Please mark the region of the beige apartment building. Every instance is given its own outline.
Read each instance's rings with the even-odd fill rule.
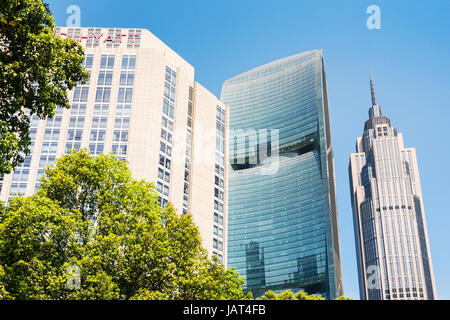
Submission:
[[[0,179],[0,200],[5,201],[18,194],[32,195],[39,186],[39,180],[46,166],[54,163],[56,159],[72,149],[86,148],[94,155],[111,152],[128,163],[134,178],[146,180],[155,184],[161,205],[166,206],[170,201],[180,214],[190,212],[201,233],[203,244],[210,254],[216,254],[225,264],[227,215],[226,150],[227,107],[212,94],[194,80],[194,68],[148,30],[140,29],[84,28],[56,28],[56,34],[63,38],[70,37],[80,42],[85,49],[86,57],[84,64],[91,77],[87,84],[78,86],[70,92],[71,109],[59,109],[52,119],[43,120],[33,117],[31,121],[32,153],[16,171]]]
[[[369,118],[365,123],[364,134],[356,140],[356,152],[350,155],[349,170],[351,198],[352,202],[358,264],[360,298],[368,300],[432,300],[437,299],[425,216],[419,172],[415,148],[405,148],[402,135],[392,126],[389,118],[382,115],[380,106],[376,104],[372,78],[371,80],[372,105],[369,111]]]

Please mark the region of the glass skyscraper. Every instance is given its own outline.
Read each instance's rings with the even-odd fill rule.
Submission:
[[[243,73],[224,82],[221,97],[222,102],[229,106],[229,128],[228,233],[228,268],[234,267],[245,279],[245,289],[259,296],[269,289],[277,292],[289,289],[294,291],[303,290],[311,294],[319,294],[332,300],[343,293],[341,274],[333,159],[323,54],[321,50],[313,50],[276,61]]]
[[[356,152],[350,155],[349,172],[351,196],[353,211],[361,299],[372,300],[431,300],[436,299],[434,279],[426,225],[419,173],[415,149],[404,147],[402,134],[392,127],[389,118],[382,115],[381,107],[376,104],[372,78],[371,82],[372,105],[369,111],[369,118],[365,123],[363,136],[358,138],[356,144]]]

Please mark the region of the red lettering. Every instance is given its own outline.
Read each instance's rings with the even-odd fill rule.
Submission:
[[[63,38],[61,37],[64,37],[62,36],[69,37],[67,33],[61,32],[59,33],[59,37]]]
[[[140,37],[139,36],[138,34],[130,34],[130,35],[132,38],[132,43],[136,43],[135,42],[136,37]]]
[[[114,42],[114,40],[111,35],[112,34],[108,34],[107,38],[102,42],[106,43],[104,42],[109,41]]]
[[[90,34],[89,33],[85,36],[82,35],[84,34],[80,33],[79,40],[79,42],[82,42],[83,39],[86,39],[88,42],[90,38]]]
[[[96,42],[100,41],[99,40],[103,35],[103,33],[101,34],[97,37],[94,33],[93,36]]]
[[[126,37],[126,34],[119,34],[121,33],[115,35],[120,37],[120,43],[122,43],[122,39],[125,35]]]

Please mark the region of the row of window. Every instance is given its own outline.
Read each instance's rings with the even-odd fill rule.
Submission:
[[[216,254],[220,263],[222,263],[223,255],[223,224],[224,200],[224,162],[225,144],[224,140],[225,134],[225,110],[218,106],[217,105],[216,112],[216,157],[214,183],[214,208],[213,241],[214,254]]]
[[[192,123],[193,91],[193,87],[189,87],[188,104],[187,126],[186,141],[185,164],[184,184],[183,193],[183,214],[187,213],[189,209],[188,210],[189,204],[190,180],[189,181],[190,173],[191,151],[191,145]]]
[[[120,160],[125,160],[127,154],[128,142],[128,136],[130,123],[131,105],[133,95],[134,77],[134,71],[128,71],[135,69],[136,61],[136,57],[133,55],[124,55],[122,58],[121,72],[119,84],[117,101],[115,117],[113,138],[112,153],[119,157]]]
[[[162,110],[162,123],[160,145],[157,190],[159,194],[159,202],[162,207],[166,207],[169,201],[170,185],[170,171],[171,167],[172,145],[173,125],[175,102],[176,80],[176,72],[167,66],[165,72],[163,105]]]

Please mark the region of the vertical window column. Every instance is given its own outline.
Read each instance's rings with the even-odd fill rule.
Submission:
[[[81,148],[81,143],[83,132],[84,123],[86,111],[86,103],[73,103],[71,108],[71,112],[69,120],[68,132],[66,140],[66,144],[65,153],[69,153],[69,151],[73,149],[78,150]]]
[[[57,150],[62,118],[62,114],[63,110],[61,107],[58,107],[55,116],[52,118],[48,118],[46,122],[46,126],[43,139],[38,169],[35,186],[35,190],[36,192],[40,185],[40,180],[44,173],[47,166],[54,164],[56,158],[56,154]]]
[[[124,55],[122,58],[121,72],[120,76],[118,94],[116,109],[114,129],[112,149],[113,154],[117,155],[120,160],[125,160],[127,155],[128,133],[129,128],[133,93],[134,79],[134,72],[136,61],[136,57],[133,55]]]
[[[33,151],[39,122],[39,117],[35,115],[31,116],[33,117],[28,116],[30,120],[30,133],[31,143],[29,148],[30,150],[30,155],[24,157],[24,162],[18,166],[12,175],[12,180],[10,190],[9,200],[13,197],[20,195],[24,196],[26,192],[27,184],[29,175],[32,156]]]
[[[217,105],[216,112],[216,157],[214,183],[214,210],[215,208],[213,226],[213,254],[216,254],[220,263],[222,263],[223,255],[223,224],[224,202],[224,159],[225,145],[224,147],[226,114],[224,109]]]
[[[189,209],[189,203],[190,181],[190,175],[191,155],[192,125],[193,103],[193,88],[189,86],[188,107],[187,125],[186,146],[185,169],[184,177],[183,200],[183,214],[187,213]]]
[[[72,102],[71,113],[69,118],[69,122],[65,149],[65,153],[67,153],[72,149],[79,150],[81,146],[81,142],[83,131],[86,110],[86,106],[88,98],[89,91],[90,77],[88,81],[85,85],[78,84],[75,88]],[[88,72],[91,73],[93,61],[93,54],[87,54],[83,63],[83,65]]]
[[[166,207],[168,202],[170,187],[169,189],[170,181],[171,158],[172,154],[172,144],[173,126],[175,102],[176,82],[176,72],[166,66],[164,85],[164,90],[162,122],[160,146],[158,172],[157,187],[157,191],[159,195],[158,201],[162,207]]]
[[[100,66],[99,70],[93,116],[91,126],[89,146],[89,150],[91,154],[96,155],[103,153],[104,149],[105,134],[106,132],[107,120],[111,91],[114,63],[115,59],[114,55],[105,55],[107,54],[101,56]]]

